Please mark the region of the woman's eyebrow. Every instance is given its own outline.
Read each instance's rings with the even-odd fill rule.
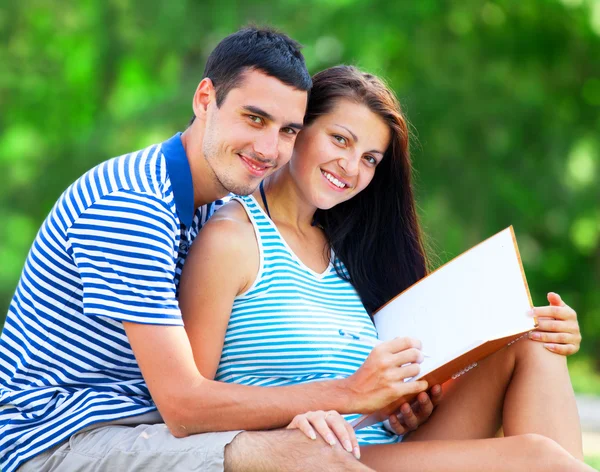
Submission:
[[[335,125],[344,129],[350,134],[355,142],[358,142],[358,138],[350,129],[345,126],[339,124],[335,124]]]
[[[339,124],[335,124],[335,125],[344,129],[352,136],[353,140],[357,143],[359,140],[357,136],[348,128],[345,126]],[[367,152],[372,153],[383,155],[385,154],[385,153],[381,151],[373,149]]]

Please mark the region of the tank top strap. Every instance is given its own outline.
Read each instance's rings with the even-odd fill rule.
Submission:
[[[273,244],[275,241],[284,245],[280,234],[272,221],[260,206],[254,196],[249,195],[247,196],[235,196],[231,199],[238,201],[244,208],[255,230],[255,232],[261,248],[265,246],[265,243]]]

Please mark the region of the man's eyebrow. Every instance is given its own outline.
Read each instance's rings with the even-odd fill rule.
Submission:
[[[285,126],[288,127],[293,128],[299,131],[303,128],[304,125],[301,123],[289,123]]]
[[[270,121],[274,121],[274,117],[269,113],[265,111],[258,107],[250,105],[246,105],[242,107],[242,108],[247,111],[254,114],[265,118]]]
[[[274,116],[258,107],[250,105],[247,105],[242,107],[245,110],[256,115],[263,117],[270,121],[274,121]],[[292,122],[285,125],[284,127],[288,127],[300,130],[304,127],[302,123],[296,123]]]

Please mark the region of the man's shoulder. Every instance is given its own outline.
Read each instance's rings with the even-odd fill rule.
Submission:
[[[120,190],[144,194],[160,194],[165,191],[165,185],[169,182],[166,161],[162,151],[162,143],[158,143],[139,150],[128,153],[106,160],[89,171],[82,178],[86,176],[93,178],[95,182],[108,192]]]
[[[169,208],[172,204],[172,200],[164,157],[161,151],[161,144],[156,144],[143,149],[111,158],[100,163],[82,175],[67,188],[57,203],[58,206],[68,206],[71,210],[72,215],[75,219],[89,208],[97,204],[113,198],[118,195],[131,195],[133,200],[137,199],[139,204],[143,204],[144,200],[162,202]]]

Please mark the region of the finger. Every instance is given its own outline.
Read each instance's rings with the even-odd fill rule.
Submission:
[[[406,429],[410,431],[416,430],[419,424],[418,418],[417,418],[412,409],[408,403],[404,403],[400,409],[402,416],[401,422],[405,425]]]
[[[315,431],[306,417],[303,415],[297,419],[295,423],[296,428],[303,432],[306,436],[312,440],[316,440],[317,436]]]
[[[406,427],[401,423],[397,415],[393,414],[389,417],[389,421],[390,425],[394,431],[397,435],[401,436],[407,433],[408,431]]]
[[[443,391],[442,390],[442,386],[440,385],[436,385],[431,388],[430,392],[430,396],[432,403],[434,407],[441,401]]]
[[[398,337],[380,344],[376,348],[389,350],[389,352],[396,353],[412,348],[421,349],[421,342],[417,339],[406,337]]]
[[[321,412],[308,413],[307,416],[312,426],[316,431],[329,445],[334,446],[337,444],[336,436],[329,426],[322,411]]]
[[[562,306],[566,306],[566,305],[560,296],[560,295],[554,292],[550,292],[547,294],[547,298],[550,304],[553,305]]]
[[[420,373],[420,365],[416,363],[410,363],[412,364],[407,364],[394,370],[394,375],[397,380],[402,381],[408,378],[412,378],[416,376]]]
[[[554,344],[550,343],[548,344],[544,344],[544,347],[551,352],[565,356],[568,356],[576,353],[579,349],[578,347],[572,344]]]
[[[575,333],[579,331],[577,323],[573,321],[556,320],[548,319],[542,319],[538,321],[538,326],[536,330],[537,331],[551,332],[558,333],[562,332],[565,333]]]
[[[357,437],[356,438],[356,433],[353,428],[348,421],[344,421],[344,424],[348,432],[348,435],[350,438],[352,448],[352,452],[356,459],[360,459],[361,455]]]
[[[575,311],[567,305],[561,306],[551,305],[549,306],[539,307],[535,307],[532,309],[533,315],[537,318],[542,318],[546,317],[553,318],[559,320],[563,320],[576,319],[577,316]]]
[[[419,421],[419,425],[426,421],[429,418],[433,411],[434,406],[429,396],[425,392],[418,394],[417,399],[419,404],[418,407],[418,414],[413,408],[413,413],[415,413]]]
[[[423,380],[417,380],[408,382],[400,381],[392,385],[393,388],[399,398],[405,395],[407,396],[414,395],[427,390],[428,386],[427,381]]]
[[[540,342],[558,344],[562,345],[571,344],[578,344],[578,336],[574,335],[575,334],[560,332],[562,333],[558,333],[540,332],[534,331],[530,333],[530,339]]]
[[[353,449],[351,441],[351,437],[345,425],[347,423],[339,413],[335,412],[328,412],[326,416],[325,415],[325,420],[335,435],[337,439],[344,449],[348,452],[352,453]]]
[[[394,365],[401,366],[405,364],[415,363],[419,364],[425,359],[420,349],[416,348],[409,348],[400,352],[393,354],[392,358],[392,362]]]

